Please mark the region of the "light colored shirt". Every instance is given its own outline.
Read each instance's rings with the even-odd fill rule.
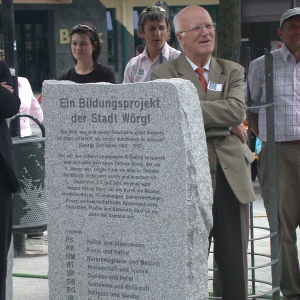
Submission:
[[[211,61],[211,57],[210,56],[209,60],[205,66],[203,67],[205,70],[203,74],[203,75],[205,78],[207,83],[208,83],[209,73],[209,66]],[[199,75],[196,71],[197,68],[199,67],[186,57],[187,60],[190,64],[193,69],[196,73],[196,74],[199,79]]]
[[[22,77],[18,77],[19,99],[20,97],[21,102],[20,111],[21,114],[27,114],[31,115],[35,117],[41,121],[43,121],[43,113],[41,108],[38,102],[34,96],[29,82],[26,78]],[[21,117],[20,120],[20,125],[21,137],[24,137],[32,135],[32,132],[30,126],[29,119],[26,117]]]
[[[296,63],[294,56],[290,52],[284,44],[283,44],[281,48],[272,52],[273,56],[274,76],[274,107],[275,129],[275,141],[280,142],[300,140],[300,65]],[[251,100],[254,102],[258,101],[262,102],[266,102],[265,75],[265,62],[264,55],[250,63],[248,75],[247,79],[249,83]],[[252,109],[251,111],[259,114],[258,120],[259,132],[259,139],[264,142],[267,142],[266,116],[266,108]],[[247,89],[245,89],[245,98],[247,101]]]
[[[147,53],[147,45],[143,52],[139,55],[131,59],[128,63],[125,69],[124,74],[124,78],[123,83],[127,83],[144,82],[150,81],[150,76],[154,69],[160,64],[160,60],[159,56],[152,62]],[[166,43],[165,44],[162,50],[162,61],[163,63],[170,60],[180,57],[181,52],[171,47]]]

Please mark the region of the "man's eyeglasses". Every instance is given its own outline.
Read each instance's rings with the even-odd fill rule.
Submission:
[[[182,33],[191,31],[197,33],[202,33],[204,26],[208,32],[213,32],[216,28],[217,23],[213,23],[211,24],[198,25],[186,30],[182,31],[179,32]]]
[[[166,13],[165,9],[163,7],[157,6],[151,6],[146,8],[141,12],[144,13],[151,12],[155,10],[159,12],[163,12]]]
[[[79,24],[75,26],[71,29],[73,30],[82,29],[86,29],[92,32],[93,34],[94,32],[94,31],[90,26],[86,25]]]

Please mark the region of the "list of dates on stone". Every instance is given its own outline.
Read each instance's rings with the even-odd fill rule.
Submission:
[[[163,202],[162,194],[158,186],[160,174],[166,159],[165,155],[146,154],[142,151],[145,143],[151,143],[158,148],[165,139],[163,131],[133,131],[65,130],[61,130],[57,138],[59,140],[70,141],[76,150],[72,153],[62,152],[58,154],[60,163],[63,167],[63,175],[64,183],[62,194],[67,210],[77,210],[84,211],[90,217],[125,219],[134,219],[139,216],[153,216],[158,214],[160,206]],[[109,151],[108,155],[101,147],[122,149],[122,151]],[[82,148],[88,148],[86,152]]]
[[[126,299],[147,299],[147,295],[152,289],[151,285],[147,279],[149,275],[152,276],[158,271],[161,265],[160,261],[156,259],[146,259],[135,253],[137,253],[141,254],[146,247],[143,243],[127,241],[108,240],[104,239],[86,238],[84,253],[86,263],[85,266],[85,277],[86,289],[85,293],[88,300],[101,299],[111,299],[115,298]],[[78,269],[81,259],[77,257],[77,251],[82,252],[82,246],[76,249],[80,244],[77,240],[82,240],[84,233],[80,230],[66,230],[66,254],[65,261],[66,265],[67,299],[77,299],[77,287]],[[132,252],[136,254],[132,260]]]

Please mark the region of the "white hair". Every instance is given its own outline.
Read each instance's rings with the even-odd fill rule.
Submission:
[[[182,30],[181,25],[180,27],[180,23],[178,19],[178,16],[181,11],[175,15],[173,19],[174,28],[175,30],[175,35],[178,32],[180,32],[181,36],[185,36],[186,35],[185,32],[181,32]]]
[[[173,21],[175,32],[176,33],[180,31],[181,31],[179,22],[178,21],[178,14],[176,14],[173,19]]]
[[[179,23],[178,16],[180,12],[174,16],[173,21],[175,31],[175,35],[176,33],[180,33],[180,34],[182,37],[186,35],[185,32],[180,32],[182,30],[180,25]],[[181,44],[180,43],[181,50],[184,51],[184,50]]]

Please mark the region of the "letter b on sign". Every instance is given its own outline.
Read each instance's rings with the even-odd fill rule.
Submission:
[[[60,29],[60,44],[68,44],[70,41],[69,32],[67,29]]]

